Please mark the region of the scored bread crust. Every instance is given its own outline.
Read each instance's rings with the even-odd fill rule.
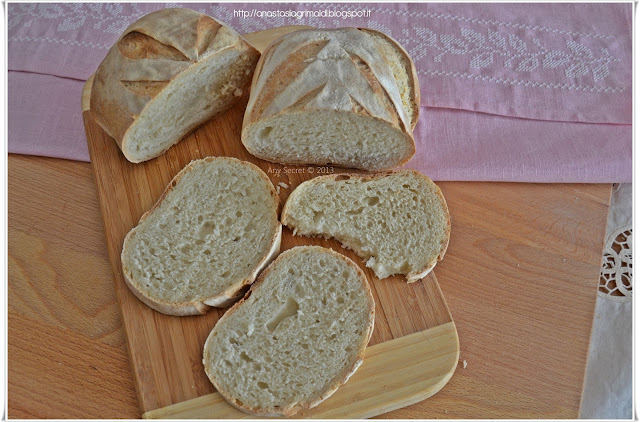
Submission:
[[[116,142],[126,158],[135,163],[156,157],[165,151],[140,158],[133,155],[128,146],[129,135],[141,116],[155,103],[161,92],[182,83],[180,79],[197,70],[206,61],[215,60],[233,49],[247,59],[251,72],[241,77],[241,95],[224,95],[228,103],[211,108],[205,117],[187,127],[178,139],[165,149],[176,143],[185,135],[208,119],[230,107],[242,96],[246,98],[250,85],[252,73],[260,53],[239,34],[229,26],[211,17],[189,9],[181,8],[167,8],[145,15],[125,29],[96,70],[90,100],[90,107],[96,121]],[[245,72],[245,65],[236,60],[226,72]]]
[[[289,210],[291,199],[297,189],[305,185],[319,184],[326,180],[338,180],[338,178],[356,178],[364,181],[381,179],[395,173],[411,173],[424,180],[430,185],[435,186],[435,192],[445,212],[446,218],[446,236],[438,255],[421,269],[416,271],[412,271],[405,275],[408,283],[412,283],[420,280],[430,273],[436,265],[438,261],[442,260],[448,247],[450,238],[451,226],[450,216],[445,198],[441,190],[430,178],[418,171],[411,169],[403,169],[399,170],[388,170],[366,174],[339,173],[319,176],[304,182],[294,189],[287,199],[281,213],[281,221],[284,226],[295,229],[290,220]],[[348,249],[351,249],[343,244],[342,246]],[[323,236],[319,234],[315,236]]]
[[[260,158],[273,162],[282,162],[278,157],[268,156],[257,151],[251,144],[249,133],[252,125],[292,113],[312,113],[316,110],[331,111],[338,113],[351,113],[367,117],[373,121],[382,122],[389,125],[404,135],[410,153],[392,166],[396,167],[405,164],[415,153],[415,143],[412,132],[417,123],[420,109],[420,96],[419,81],[414,63],[404,48],[391,37],[379,31],[367,28],[339,28],[335,29],[304,29],[286,34],[272,42],[264,51],[258,61],[252,79],[250,96],[245,113],[242,126],[242,141],[247,150]],[[367,45],[372,58],[367,62],[357,55],[351,60],[360,60],[371,74],[366,77],[376,81],[368,80],[373,94],[358,107],[354,105],[351,110],[338,109],[331,106],[309,106],[306,92],[299,101],[306,101],[307,105],[299,106],[297,101],[286,107],[274,106],[274,100],[287,85],[300,73],[292,75],[286,72],[277,72],[283,64],[299,60],[308,61],[305,54],[300,53],[304,48],[327,40],[335,37],[352,46],[344,47],[346,51],[358,43]],[[402,59],[399,65],[403,67],[404,75],[398,75],[393,72],[391,64],[396,58],[383,54],[386,46],[393,48]],[[408,103],[402,100],[397,86],[403,82],[409,87]],[[287,164],[309,164],[309,160],[287,160]],[[385,110],[377,115],[371,113],[378,105],[373,104],[381,104]],[[310,92],[317,88],[314,80],[307,82],[307,87]],[[358,168],[367,169],[362,163]],[[381,42],[378,37],[386,40]],[[282,55],[288,56],[283,60]]]
[[[128,232],[124,240],[121,255],[121,263],[125,282],[134,295],[148,306],[157,311],[166,314],[178,316],[197,315],[205,314],[212,307],[225,307],[229,306],[242,297],[245,291],[245,286],[250,285],[256,278],[260,271],[272,261],[280,250],[282,230],[282,225],[278,222],[276,232],[273,236],[270,249],[265,252],[260,262],[249,276],[229,286],[223,293],[210,297],[203,297],[196,300],[180,302],[170,302],[149,296],[145,292],[138,288],[131,271],[126,267],[124,257],[130,242],[140,224],[158,208],[184,175],[188,172],[193,170],[194,166],[200,162],[210,162],[216,160],[226,160],[240,163],[248,166],[257,171],[264,180],[268,182],[270,194],[275,201],[276,207],[279,202],[279,198],[270,180],[259,167],[251,163],[231,157],[205,157],[207,158],[192,161],[177,174],[168,185],[160,197],[152,207],[142,215],[137,225]]]
[[[206,374],[216,389],[231,405],[244,412],[258,416],[267,417],[281,416],[290,417],[302,410],[313,408],[331,396],[341,385],[345,384],[363,362],[364,352],[372,336],[375,324],[375,301],[365,274],[357,264],[347,257],[331,249],[318,246],[297,246],[283,252],[262,272],[243,297],[225,312],[209,335],[204,346],[203,363]],[[316,397],[306,403],[297,403],[291,406],[282,408],[269,407],[261,408],[248,406],[244,403],[240,402],[218,384],[212,374],[209,373],[207,363],[207,351],[209,342],[213,340],[213,333],[218,324],[230,316],[245,302],[279,262],[281,258],[291,254],[299,253],[309,249],[320,250],[328,253],[342,260],[357,270],[358,278],[367,293],[369,306],[369,326],[365,341],[358,348],[355,361],[340,372],[324,391],[318,393]]]
[[[408,79],[407,84],[410,88],[411,92],[409,96],[410,104],[403,104],[410,108],[412,118],[410,123],[412,131],[414,129],[418,121],[420,109],[420,95],[419,80],[416,68],[414,63],[407,51],[394,39],[383,32],[367,28],[358,28],[359,30],[383,37],[402,56],[405,66],[406,75]]]

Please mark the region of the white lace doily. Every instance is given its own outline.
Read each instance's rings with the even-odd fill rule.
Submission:
[[[630,225],[620,228],[612,233],[608,238],[605,244],[601,272],[600,277],[599,296],[609,300],[620,302],[628,301],[632,299],[632,229]]]

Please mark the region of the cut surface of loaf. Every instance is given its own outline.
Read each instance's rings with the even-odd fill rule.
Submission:
[[[445,200],[439,188],[426,176],[414,170],[401,170],[370,175],[331,175],[318,177],[301,184],[289,196],[282,213],[282,223],[293,229],[294,234],[331,237],[336,238],[346,247],[353,250],[366,261],[366,266],[372,268],[378,278],[384,278],[396,274],[405,274],[409,283],[424,278],[444,255],[448,244],[450,232],[450,218]]]
[[[252,47],[234,30],[210,17],[188,9],[168,8],[145,15],[127,28],[97,69],[92,89],[90,106],[95,119],[106,132],[116,140],[126,158],[133,162],[141,162],[156,157],[202,123],[233,105],[244,95],[248,94],[251,78],[260,53]]]
[[[138,225],[129,232],[124,241],[121,259],[125,280],[136,296],[149,306],[163,313],[175,315],[203,314],[212,306],[227,306],[244,294],[243,287],[253,282],[259,272],[279,252],[281,227],[277,217],[278,200],[273,186],[265,174],[255,165],[232,158],[216,158],[210,157],[192,162],[178,173],[156,205],[142,217]]]
[[[248,294],[221,318],[211,332],[204,346],[203,361],[206,373],[218,391],[233,405],[249,413],[265,416],[292,415],[302,409],[313,407],[327,398],[353,374],[362,361],[364,350],[370,339],[374,325],[374,301],[364,273],[353,261],[329,249],[316,246],[302,246],[293,248],[281,254],[261,275]]]
[[[243,121],[242,142],[250,153],[267,160],[287,164],[326,164],[370,170],[389,169],[404,163],[416,152],[412,132],[418,117],[420,96],[415,67],[405,50],[391,38],[380,32],[368,29],[340,28],[329,30],[303,30],[290,33],[273,42],[264,52],[259,61],[253,79],[250,98]]]

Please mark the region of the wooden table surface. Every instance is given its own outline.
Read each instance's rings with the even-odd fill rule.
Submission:
[[[449,182],[439,183],[449,203],[453,226],[452,239],[446,258],[435,271],[459,332],[461,351],[459,367],[450,382],[437,395],[425,401],[383,416],[392,418],[575,418],[578,414],[597,289],[602,242],[606,224],[610,185],[547,185]],[[90,164],[57,159],[10,155],[8,159],[8,417],[13,418],[138,418],[140,414],[120,315],[117,305],[99,210],[95,185]],[[558,215],[581,209],[582,219],[548,220],[519,211],[519,206],[532,198],[532,193],[556,200]],[[489,202],[501,198],[501,211],[480,217],[472,206]],[[461,265],[466,269],[464,277],[458,276]]]

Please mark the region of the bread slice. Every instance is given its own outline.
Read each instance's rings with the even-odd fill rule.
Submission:
[[[124,155],[131,162],[138,163],[158,156],[198,126],[231,106],[248,94],[253,73],[260,54],[235,31],[221,22],[193,10],[181,8],[168,8],[145,15],[128,27],[110,50],[96,71],[91,94],[90,106],[95,119],[106,132],[116,140]]]
[[[298,186],[290,195],[285,205],[281,216],[283,224],[293,229],[294,234],[333,237],[340,241],[345,247],[353,250],[366,261],[366,266],[372,268],[378,278],[384,278],[396,274],[405,274],[408,282],[415,282],[427,275],[444,255],[448,244],[450,232],[450,218],[445,200],[439,188],[426,176],[414,170],[401,170],[370,175],[354,175],[340,174],[317,177]]]
[[[420,95],[415,67],[408,54],[395,40],[380,32],[370,29],[340,28],[336,29],[303,30],[290,33],[273,42],[264,52],[259,61],[253,79],[250,97],[243,121],[242,141],[248,151],[260,158],[284,164],[326,164],[370,170],[390,169],[405,163],[416,152],[412,132],[418,118]]]
[[[258,280],[244,298],[225,313],[212,330],[204,346],[203,361],[206,373],[220,394],[234,406],[251,414],[263,416],[293,415],[300,410],[313,407],[326,399],[353,374],[362,362],[364,350],[370,339],[374,326],[374,301],[364,273],[353,261],[329,249],[316,246],[303,246],[287,250],[261,273]]]
[[[129,232],[124,241],[121,259],[126,282],[135,295],[147,305],[160,312],[173,315],[188,315],[203,314],[212,306],[228,306],[244,293],[243,287],[253,282],[258,274],[279,251],[282,228],[277,217],[278,198],[271,182],[261,169],[250,163],[227,157],[209,158],[193,161],[177,174],[153,208],[142,216],[138,225]]]

